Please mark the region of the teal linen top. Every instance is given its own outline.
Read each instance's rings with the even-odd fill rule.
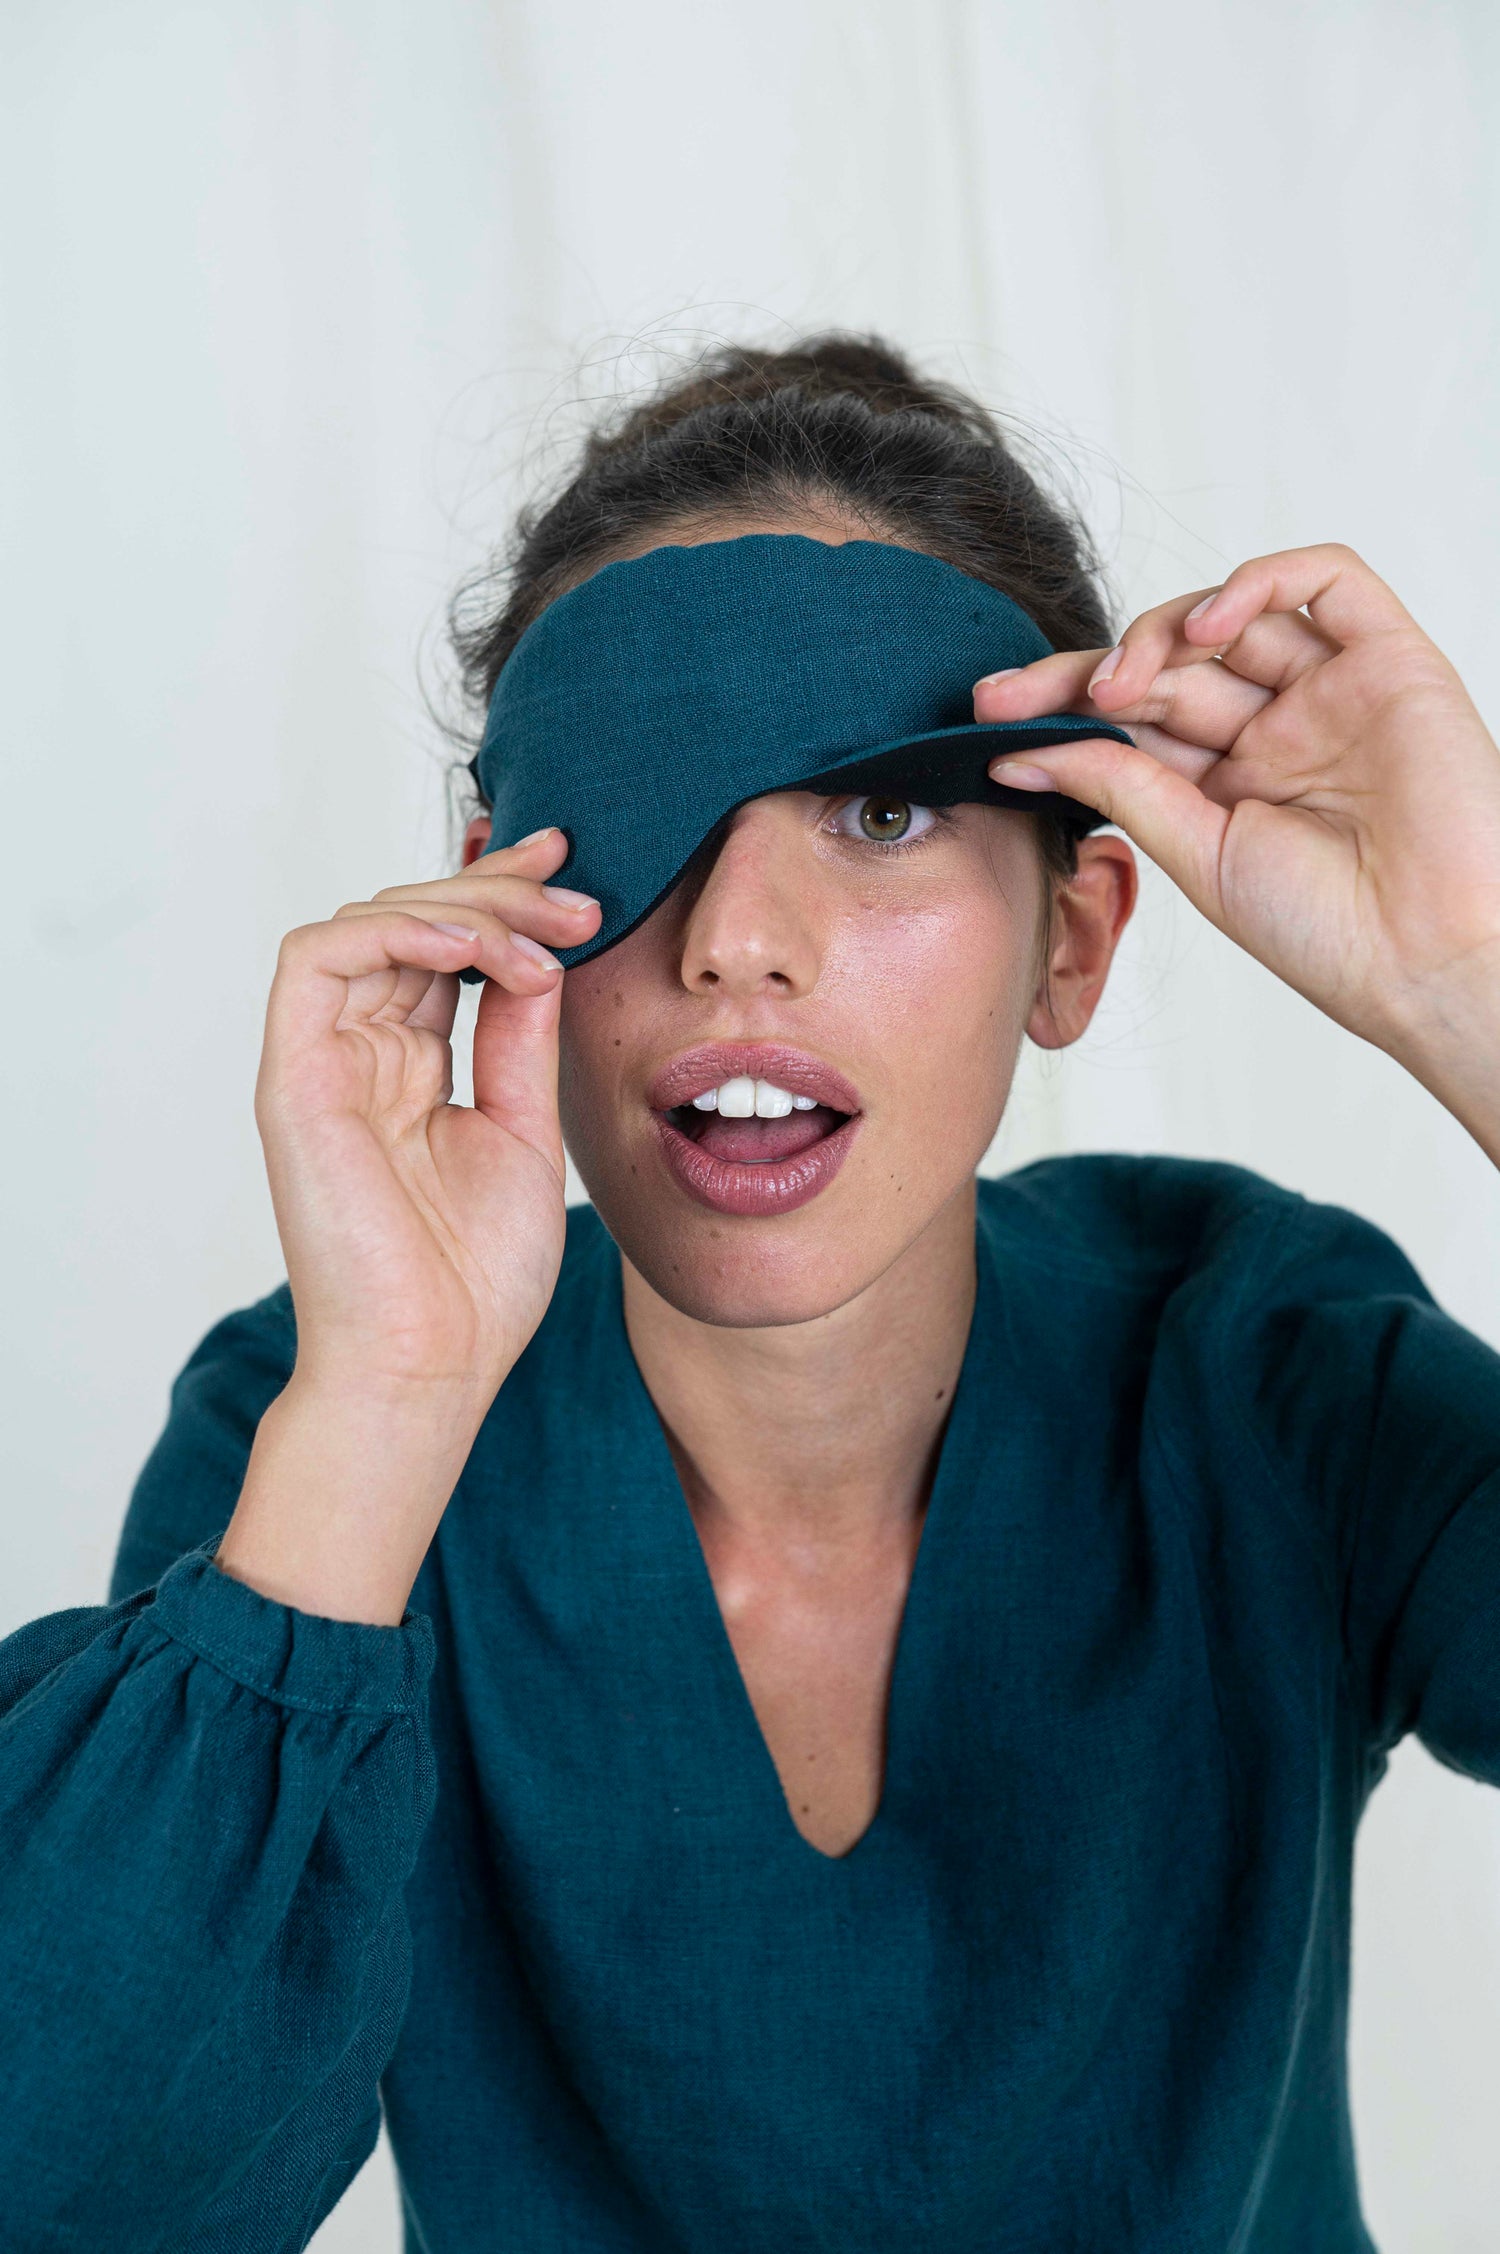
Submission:
[[[560,1284],[542,1327],[493,1406],[398,1627],[332,1621],[273,1602],[213,1566],[258,1418],[290,1373],[295,1332],[285,1289],[218,1325],[190,1360],[129,1511],[109,1603],[41,1618],[0,1644],[0,2236],[14,2253],[275,2254],[303,2247],[389,2124],[414,2254],[1365,2254],[1345,2082],[1351,1858],[1358,1815],[1404,1732],[1468,1775],[1500,1783],[1500,1357],[1438,1309],[1393,1242],[1365,1222],[1225,1165],[1107,1156],[1050,1160],[979,1187],[978,1299],[897,1645],[883,1798],[869,1831],[837,1860],[797,1833],[735,1662],[687,1506],[623,1327],[619,1254],[591,1208],[572,1211]]]

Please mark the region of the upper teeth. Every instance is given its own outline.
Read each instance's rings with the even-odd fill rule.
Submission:
[[[816,1107],[817,1098],[807,1095],[795,1095],[766,1080],[739,1075],[692,1098],[694,1108],[704,1111],[716,1110],[725,1116],[775,1118],[786,1117],[793,1109],[804,1110]]]

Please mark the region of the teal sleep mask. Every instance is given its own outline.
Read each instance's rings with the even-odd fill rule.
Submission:
[[[667,546],[604,567],[550,604],[522,635],[499,675],[474,772],[493,809],[493,845],[503,846],[549,824],[565,829],[571,849],[555,880],[597,896],[604,910],[599,932],[580,945],[555,950],[564,965],[585,961],[627,936],[671,890],[706,839],[745,800],[786,788],[892,796],[931,806],[976,801],[1037,811],[1037,796],[992,784],[985,769],[992,756],[1088,736],[1132,740],[1122,729],[1073,713],[992,725],[972,720],[972,686],[981,676],[1047,655],[1052,645],[1014,600],[947,563],[904,547],[863,539],[836,545],[796,534],[756,534],[690,546]],[[1075,801],[1049,794],[1044,802],[1090,830],[1105,818]]]

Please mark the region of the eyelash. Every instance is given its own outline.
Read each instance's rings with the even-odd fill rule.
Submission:
[[[954,808],[922,806],[919,801],[900,801],[933,816],[933,826],[915,838],[886,841],[866,838],[845,837],[840,833],[841,842],[870,845],[882,857],[920,849],[938,834],[939,825],[950,824],[954,817]],[[872,794],[864,793],[841,800],[834,812],[841,812],[847,807],[861,805],[870,795],[891,796],[896,794]]]

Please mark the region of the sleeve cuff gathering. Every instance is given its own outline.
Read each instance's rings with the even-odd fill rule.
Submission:
[[[270,1598],[219,1569],[214,1562],[221,1534],[177,1559],[159,1578],[151,1613],[155,1626],[253,1691],[285,1706],[341,1713],[393,1714],[414,1710],[423,1702],[435,1657],[430,1618],[408,1610],[397,1627],[349,1621],[307,1613]]]

